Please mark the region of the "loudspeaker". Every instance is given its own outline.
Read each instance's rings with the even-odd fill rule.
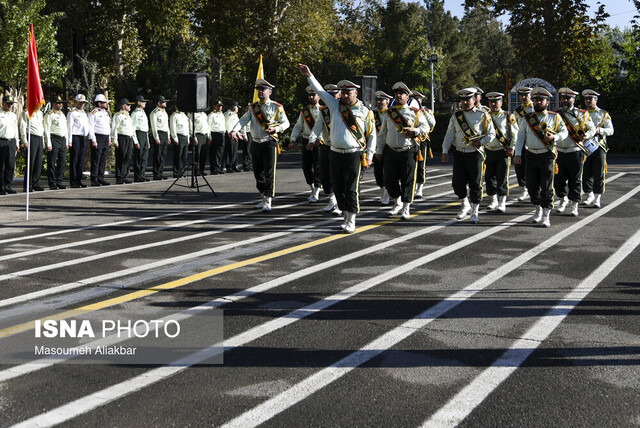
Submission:
[[[179,110],[186,112],[196,112],[208,110],[208,96],[209,74],[205,73],[182,73],[178,75],[177,86],[178,91],[177,100],[177,106]]]
[[[376,106],[376,100],[375,93],[377,90],[377,76],[371,76],[359,75],[354,77],[354,83],[358,84],[360,87],[358,95],[359,99],[363,102],[364,105],[371,109]]]

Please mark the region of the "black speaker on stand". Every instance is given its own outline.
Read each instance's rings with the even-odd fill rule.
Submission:
[[[209,75],[206,73],[182,73],[178,75],[177,86],[178,91],[177,98],[177,109],[184,112],[192,113],[192,125],[189,145],[193,144],[192,150],[191,162],[182,169],[175,180],[163,194],[163,196],[182,178],[187,170],[191,169],[191,183],[190,188],[196,188],[199,193],[198,175],[202,178],[213,194],[216,198],[217,195],[203,174],[199,167],[199,160],[195,155],[195,113],[208,110],[208,97]]]

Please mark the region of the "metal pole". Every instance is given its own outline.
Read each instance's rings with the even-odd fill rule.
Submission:
[[[30,144],[31,137],[30,122],[29,116],[27,122],[27,127],[28,131],[26,157],[26,175],[25,179],[26,181],[25,185],[26,191],[26,221],[30,220],[29,219],[29,214],[30,192],[30,151],[31,153]]]
[[[430,72],[431,76],[430,81],[431,103],[431,110],[433,113],[434,109],[434,67],[432,58],[430,56]]]

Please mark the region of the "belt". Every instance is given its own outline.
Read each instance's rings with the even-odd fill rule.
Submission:
[[[549,151],[549,150],[545,148],[546,149],[533,149],[527,148],[526,150],[533,154],[539,154],[548,153]]]
[[[262,143],[267,142],[273,139],[272,137],[265,137],[267,138],[257,139],[253,139],[253,142],[258,143]]]
[[[409,150],[413,148],[413,146],[405,146],[401,148],[397,148],[389,146],[387,146],[391,149],[397,152],[404,152]]]
[[[570,153],[580,151],[582,150],[580,148],[576,146],[576,147],[567,148],[563,148],[557,147],[558,152],[566,153]]]
[[[456,147],[456,151],[458,151],[464,153],[472,153],[477,151],[477,149],[473,148],[462,148]]]
[[[331,150],[338,153],[353,153],[362,151],[362,149],[360,148],[356,148],[342,149],[331,146]]]
[[[496,148],[485,147],[485,149],[493,152],[496,152],[505,150],[505,148],[504,147]]]

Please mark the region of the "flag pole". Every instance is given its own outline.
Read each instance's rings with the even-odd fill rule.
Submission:
[[[28,132],[27,136],[27,140],[26,163],[27,163],[26,170],[25,184],[26,192],[26,221],[30,220],[29,219],[29,214],[30,192],[30,145],[31,135],[30,122],[30,118],[28,118],[27,123]]]

